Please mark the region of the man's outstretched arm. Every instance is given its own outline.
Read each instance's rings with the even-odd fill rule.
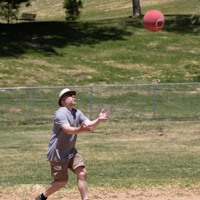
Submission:
[[[98,117],[98,118],[92,121],[89,120],[89,119],[83,122],[86,126],[90,126],[94,128],[95,127],[103,120],[105,120],[109,117],[110,113],[109,111],[108,111],[104,113],[103,114],[104,110],[103,108]]]
[[[69,125],[71,124],[64,124],[61,128],[68,134],[77,134],[83,132],[89,132],[93,130],[95,128],[89,125],[85,125],[83,122],[80,127],[73,127]]]

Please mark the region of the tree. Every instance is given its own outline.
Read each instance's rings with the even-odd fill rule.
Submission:
[[[198,0],[197,5],[197,7],[195,13],[192,17],[192,24],[196,24],[198,26],[193,30],[196,32],[200,32],[200,25],[199,27],[200,19],[200,0]]]
[[[66,15],[66,19],[70,19],[74,20],[78,18],[80,16],[80,12],[79,9],[83,7],[82,2],[82,0],[64,0],[64,7],[66,10],[66,12],[65,12],[67,16]]]
[[[140,0],[132,0],[133,8],[133,16],[140,16],[141,14],[140,4]]]
[[[27,7],[32,5],[29,3],[33,0],[0,0],[0,16],[5,19],[7,19],[7,23],[8,23],[13,19],[17,19],[17,15],[16,17],[19,8],[22,3],[25,3]]]

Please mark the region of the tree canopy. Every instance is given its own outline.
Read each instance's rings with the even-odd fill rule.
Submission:
[[[25,3],[27,7],[30,6],[31,6],[31,1],[34,1],[32,0],[0,0],[0,16],[5,19],[7,19],[7,23],[9,23],[11,19],[17,19],[17,15],[18,9],[19,9],[21,4],[24,3]]]
[[[81,0],[64,0],[64,5],[63,7],[67,10],[65,11],[66,15],[66,19],[70,19],[74,20],[78,18],[80,15],[80,11],[79,9],[83,7],[83,4]]]
[[[31,2],[35,0],[0,0],[0,17],[7,20],[7,24],[8,22],[9,24],[10,20],[17,19],[17,14],[19,9],[21,5],[25,3],[26,7],[31,6]],[[83,6],[83,4],[82,0],[64,0],[63,8],[67,10],[65,11],[66,15],[66,19],[68,20],[70,19],[74,20],[77,19],[80,15],[80,8],[84,7]]]
[[[193,30],[196,32],[200,32],[200,25],[199,27],[200,19],[200,0],[198,0],[197,7],[195,12],[193,16],[192,17],[192,22],[193,24],[197,24],[197,27]]]

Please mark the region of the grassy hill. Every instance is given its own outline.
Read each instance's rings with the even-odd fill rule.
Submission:
[[[156,1],[141,0],[141,8],[143,16],[147,11],[154,9],[160,10],[165,16],[166,20],[164,28],[160,31],[156,33],[148,32],[143,26],[142,21],[143,17],[132,18],[132,4],[130,0],[123,0],[117,1],[105,0],[100,3],[98,1],[90,0],[84,2],[81,17],[77,22],[65,22],[65,15],[62,5],[62,1],[45,0],[43,1],[35,0],[30,8],[22,7],[19,14],[24,12],[37,13],[36,23],[26,23],[0,24],[0,87],[17,86],[39,86],[80,85],[121,84],[175,82],[193,82],[200,81],[199,56],[199,36],[194,33],[191,23],[191,15],[195,12],[196,4],[196,0],[188,1],[182,1],[178,0],[174,1]]]
[[[119,0],[115,1],[107,0],[85,0],[81,18],[75,22],[66,22],[62,1],[46,0],[36,0],[30,8],[22,7],[19,14],[28,12],[37,14],[36,22],[30,23],[16,23],[10,24],[0,23],[0,87],[35,86],[63,86],[119,84],[138,84],[151,83],[190,82],[200,81],[200,36],[192,31],[195,26],[191,24],[191,15],[195,12],[197,0],[141,0],[141,7],[143,15],[148,11],[154,9],[160,10],[165,16],[166,21],[163,29],[156,33],[147,32],[142,23],[143,16],[132,19],[132,7],[131,0]],[[139,191],[142,199],[147,191],[150,198],[154,198],[152,192],[159,188],[160,194],[176,192],[177,197],[184,197],[184,191],[191,192],[186,198],[199,194],[199,186],[200,174],[199,170],[200,158],[199,148],[200,144],[199,117],[199,86],[188,86],[156,87],[156,121],[152,120],[153,115],[154,87],[127,87],[99,88],[93,90],[92,117],[97,116],[102,108],[111,112],[109,119],[96,128],[93,132],[80,134],[76,147],[83,157],[88,171],[88,182],[91,199],[102,199],[99,194],[104,193],[108,199],[107,191],[112,188],[113,198],[125,199],[115,196],[113,191],[124,190],[134,198],[138,198],[129,191]],[[34,121],[30,121],[31,114],[31,90],[0,90],[0,97],[1,102],[0,111],[0,137],[1,171],[0,198],[21,199],[32,199],[46,188],[51,181],[49,164],[46,163],[46,152],[51,132],[53,114],[58,107],[57,100],[58,89],[33,90],[33,117]],[[90,117],[90,88],[77,88],[77,106],[86,116]],[[76,189],[76,178],[70,173],[70,180],[67,188],[51,197],[53,199],[70,198],[69,193],[80,195]],[[94,187],[95,195],[90,193]],[[160,196],[155,193],[156,198]]]
[[[109,19],[125,17],[132,15],[132,0],[119,0],[115,1],[109,0],[103,0],[99,1],[91,0],[87,0],[83,2],[84,9],[83,7],[82,12],[80,20],[96,20]],[[188,1],[184,0],[185,1],[179,0],[165,0],[161,1],[157,0],[141,0],[140,2],[141,6],[141,10],[143,14],[150,10],[156,9],[166,14],[193,14],[197,6],[197,1],[195,0]],[[42,1],[36,0],[32,2],[32,6],[27,8],[24,6],[20,9],[19,15],[24,12],[29,12],[37,14],[37,21],[59,21],[65,19],[65,11],[63,8],[63,4],[64,0],[55,1],[51,0],[44,0]]]

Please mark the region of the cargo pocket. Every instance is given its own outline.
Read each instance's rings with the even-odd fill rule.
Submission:
[[[59,181],[67,181],[68,179],[68,173],[67,168],[62,165],[61,163],[51,162],[51,170],[52,178],[53,176],[54,180]]]

